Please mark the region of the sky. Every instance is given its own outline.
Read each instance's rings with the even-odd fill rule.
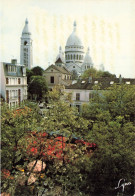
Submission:
[[[19,64],[20,60],[20,40],[22,31],[24,27],[26,18],[29,20],[29,28],[32,34],[33,46],[33,66],[41,66],[44,70],[51,64],[55,62],[56,57],[59,52],[59,46],[61,46],[64,52],[65,48],[66,42],[73,30],[73,24],[75,20],[77,24],[77,33],[83,44],[85,53],[88,47],[90,48],[90,55],[94,64],[94,67],[99,69],[103,63],[105,70],[117,75],[121,74],[124,77],[135,78],[135,0],[22,0],[0,0],[0,61],[10,62],[12,58],[16,58]]]

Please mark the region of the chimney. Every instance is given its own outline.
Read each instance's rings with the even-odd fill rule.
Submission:
[[[119,82],[121,85],[122,81],[122,78],[120,73],[119,78]]]
[[[16,65],[17,63],[17,59],[11,59],[11,64]]]

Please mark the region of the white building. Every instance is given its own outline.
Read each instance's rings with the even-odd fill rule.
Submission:
[[[77,32],[77,27],[76,22],[74,22],[73,29],[73,31],[69,37],[68,37],[65,48],[65,59],[63,59],[64,57],[63,53],[61,51],[61,58],[64,64],[69,71],[74,73],[78,75],[78,76],[80,75],[86,70],[92,67],[93,67],[93,63],[89,53],[89,47],[85,56],[84,54],[84,47],[80,38],[78,37]],[[60,56],[60,53],[59,54]]]
[[[21,39],[20,57],[20,63],[21,65],[25,65],[27,68],[31,69],[33,64],[33,54],[32,43],[31,34],[29,30],[28,21],[26,18],[24,29],[23,27],[23,29]]]
[[[26,67],[17,65],[17,61],[18,60],[14,59],[10,62],[12,63],[1,63],[1,95],[4,99],[9,105],[9,107],[13,107],[19,105],[22,101],[27,99],[27,82],[26,71]]]
[[[127,78],[120,78],[122,77],[116,78],[107,77],[101,78],[91,78],[91,77],[89,78],[80,80],[74,84],[65,87],[65,92],[67,93],[71,93],[72,95],[72,104],[70,105],[76,106],[78,109],[78,111],[81,111],[81,108],[83,104],[89,103],[89,100],[93,98],[94,95],[95,97],[95,93],[94,86],[100,85],[100,90],[98,90],[98,92],[101,96],[104,90],[105,91],[106,89],[114,84],[120,84],[135,85],[135,79]]]

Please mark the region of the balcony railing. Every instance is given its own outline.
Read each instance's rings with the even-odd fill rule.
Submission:
[[[8,99],[13,100],[18,99],[18,96],[10,96],[10,98]]]

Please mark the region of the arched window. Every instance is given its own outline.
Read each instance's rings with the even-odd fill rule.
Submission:
[[[26,42],[25,40],[24,45],[27,45],[27,41]]]
[[[68,59],[69,61],[70,57],[68,54]]]
[[[81,55],[79,55],[79,60],[81,60]]]
[[[71,55],[71,61],[72,59],[72,53]]]

